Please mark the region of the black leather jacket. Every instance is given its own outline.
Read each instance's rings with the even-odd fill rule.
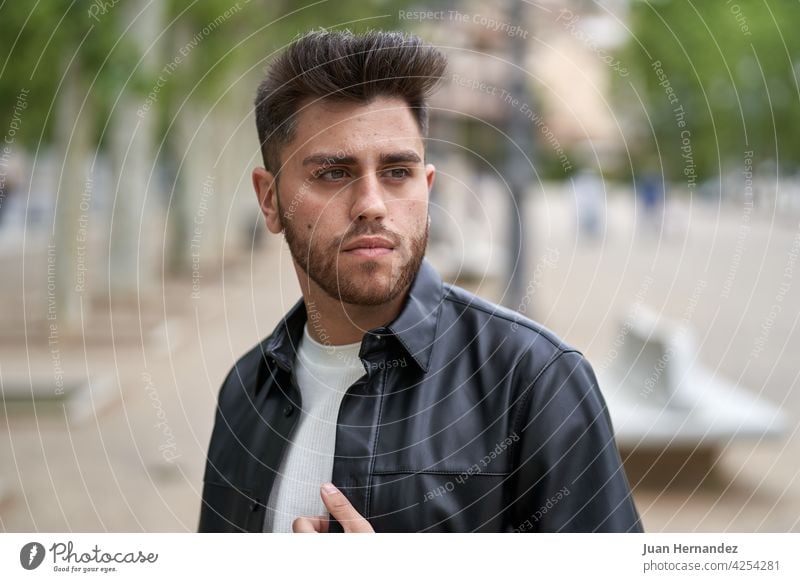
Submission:
[[[360,353],[366,373],[348,389],[339,411],[332,480],[378,532],[509,532],[513,531],[640,532],[642,528],[618,454],[607,410],[588,360],[545,328],[517,314],[443,282],[433,267],[424,260],[400,315],[390,325],[372,330],[363,337]],[[206,466],[199,528],[200,532],[261,531],[269,494],[302,406],[292,372],[294,353],[308,315],[301,299],[277,326],[272,334],[237,362],[222,385]],[[332,519],[330,531],[341,531],[341,525]]]

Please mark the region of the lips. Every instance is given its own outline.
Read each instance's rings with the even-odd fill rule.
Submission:
[[[354,255],[368,257],[376,257],[385,255],[391,253],[395,246],[391,241],[383,237],[377,236],[368,236],[364,237],[360,237],[352,241],[343,247],[343,252]]]

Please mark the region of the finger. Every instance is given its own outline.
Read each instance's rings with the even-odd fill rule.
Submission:
[[[359,514],[343,494],[331,483],[325,483],[321,489],[321,495],[323,502],[330,513],[343,527],[344,532],[349,533],[359,533],[374,532],[373,528],[365,518]]]
[[[328,518],[325,516],[313,516],[311,517],[299,517],[294,520],[292,524],[292,529],[293,533],[328,533]]]

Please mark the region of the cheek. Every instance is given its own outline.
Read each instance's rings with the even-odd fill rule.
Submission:
[[[427,221],[427,201],[419,200],[404,200],[395,203],[394,211],[390,211],[388,218],[390,223],[394,224],[408,232],[415,232],[423,230]]]
[[[418,197],[399,197],[387,200],[387,208],[391,214],[416,215],[425,210],[427,206],[427,199],[423,199]]]
[[[327,205],[323,202],[315,201],[311,196],[307,196],[300,200],[297,206],[296,218],[298,218],[297,227],[309,232],[315,232],[328,229],[332,215],[335,214],[330,204]]]
[[[349,227],[349,218],[335,204],[315,203],[310,200],[304,206],[302,220],[298,225],[304,230],[306,236],[315,247],[326,247],[334,243],[335,239]]]

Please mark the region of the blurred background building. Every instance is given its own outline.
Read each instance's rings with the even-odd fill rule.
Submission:
[[[416,33],[449,55],[450,69],[433,101],[427,155],[437,167],[428,255],[447,279],[541,321],[590,357],[606,395],[638,506],[648,531],[799,531],[800,517],[798,368],[800,300],[796,271],[800,254],[800,42],[789,26],[800,19],[798,3],[748,0],[696,3],[677,0],[406,1],[384,0],[298,4],[286,1],[89,0],[72,3],[4,3],[0,8],[0,376],[3,409],[0,454],[0,529],[4,531],[190,531],[196,529],[204,459],[219,385],[235,359],[267,334],[300,294],[284,243],[264,232],[250,184],[250,170],[261,164],[252,111],[255,88],[272,54],[309,28],[400,29]]]

